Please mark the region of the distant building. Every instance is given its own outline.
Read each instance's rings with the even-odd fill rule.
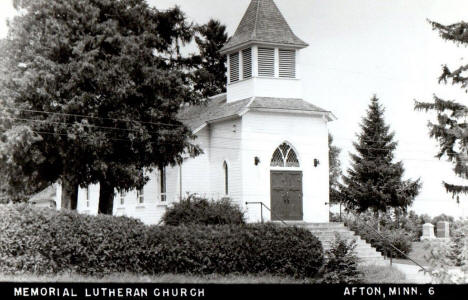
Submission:
[[[328,196],[329,192],[328,143],[328,132],[327,123],[335,119],[332,113],[311,103],[312,99],[303,99],[301,81],[301,49],[309,46],[294,34],[273,0],[252,0],[235,33],[223,48],[222,53],[227,55],[228,73],[227,93],[210,98],[207,105],[188,107],[180,113],[179,117],[198,137],[195,141],[205,152],[198,157],[188,159],[180,166],[166,168],[150,174],[150,180],[143,189],[117,195],[114,200],[114,214],[135,217],[149,224],[158,223],[167,206],[192,192],[211,199],[227,197],[247,211],[249,222],[272,219],[299,220],[310,222],[329,222]],[[97,214],[99,191],[99,185],[79,190],[78,211],[93,214]],[[261,202],[271,209],[271,213],[260,205],[247,202]]]

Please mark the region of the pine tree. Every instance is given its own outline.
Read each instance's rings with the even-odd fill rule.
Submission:
[[[224,45],[228,38],[226,31],[226,26],[221,24],[219,21],[211,19],[207,24],[201,26],[197,26],[196,30],[199,35],[194,38],[198,46],[200,54],[194,58],[197,69],[194,73],[195,90],[200,92],[203,97],[209,97],[226,91],[226,71],[226,56],[220,54],[220,50]]]
[[[453,164],[455,174],[464,179],[468,179],[468,123],[466,119],[468,107],[460,101],[452,100],[446,100],[434,95],[434,100],[432,103],[415,101],[415,110],[424,111],[433,111],[437,113],[437,123],[429,122],[430,136],[438,141],[440,150],[436,156],[440,159],[446,156]],[[429,21],[435,31],[436,29],[443,39],[454,42],[458,45],[468,45],[468,24],[464,22],[457,23],[450,25],[442,25],[436,22]],[[439,78],[439,83],[443,82],[445,84],[450,82],[454,85],[459,85],[465,92],[468,92],[468,64],[464,64],[453,70],[446,65],[443,66],[442,73]],[[459,202],[459,195],[468,193],[468,185],[460,185],[443,182],[446,190]]]
[[[189,77],[183,69],[184,62],[178,50],[180,44],[189,42],[193,37],[193,32],[184,15],[178,8],[162,11],[152,8],[143,0],[123,0],[119,1],[99,0],[14,0],[14,6],[22,12],[10,23],[8,36],[2,44],[3,51],[0,55],[0,67],[9,70],[0,81],[1,122],[0,153],[0,165],[10,187],[22,189],[29,193],[61,180],[63,188],[63,208],[76,208],[78,186],[100,183],[99,213],[111,214],[114,192],[139,188],[149,179],[142,176],[142,171],[179,163],[187,153],[198,155],[199,148],[191,144],[192,132],[176,118],[181,106],[199,102],[190,87]]]
[[[412,202],[419,191],[420,187],[419,179],[415,181],[408,180],[404,181],[402,178],[404,171],[402,162],[393,162],[394,158],[393,152],[396,148],[397,144],[394,140],[394,134],[385,123],[384,118],[384,108],[380,105],[375,95],[371,100],[366,117],[362,119],[361,128],[362,132],[358,136],[358,141],[354,143],[356,154],[351,154],[352,163],[350,168],[347,170],[348,175],[343,177],[345,187],[341,190],[344,196],[344,200],[349,208],[359,212],[363,212],[371,210],[378,214],[381,212],[385,212],[390,208],[401,208],[406,209]]]

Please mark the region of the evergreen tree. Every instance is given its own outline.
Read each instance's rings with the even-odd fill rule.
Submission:
[[[194,34],[184,15],[178,8],[162,11],[150,8],[144,0],[123,0],[119,1],[99,0],[15,0],[14,5],[21,13],[10,23],[8,36],[2,44],[0,64],[9,71],[0,82],[1,119],[0,164],[10,188],[18,188],[31,194],[58,180],[62,182],[63,190],[62,205],[66,208],[76,208],[78,186],[100,183],[99,213],[111,214],[115,189],[120,191],[143,187],[148,178],[142,175],[142,171],[179,163],[186,152],[196,156],[200,149],[190,143],[191,131],[176,119],[180,106],[198,102],[189,86],[189,78],[183,68],[184,61],[178,50],[181,43],[189,42]]]
[[[415,106],[415,110],[426,111],[433,111],[437,113],[437,123],[429,122],[430,136],[438,141],[440,150],[436,156],[437,158],[447,157],[454,165],[454,170],[455,174],[464,179],[468,179],[468,124],[466,120],[468,107],[459,101],[453,100],[446,100],[434,95],[434,103],[416,101]],[[468,24],[464,22],[457,23],[450,25],[442,25],[436,22],[429,21],[434,29],[438,31],[441,37],[446,40],[451,41],[459,45],[468,46]],[[439,83],[443,82],[445,84],[450,82],[454,85],[459,85],[465,92],[468,92],[468,64],[464,64],[454,69],[450,69],[447,65],[443,65],[442,72],[439,78]],[[459,201],[459,194],[468,194],[468,186],[442,182],[448,192]]]
[[[396,148],[397,144],[394,140],[394,133],[389,132],[389,128],[384,121],[384,108],[380,105],[375,95],[371,100],[366,117],[362,119],[361,128],[362,132],[358,136],[358,142],[353,143],[357,154],[351,154],[352,163],[347,176],[343,176],[343,180],[345,185],[343,189],[344,199],[348,207],[359,212],[363,212],[370,209],[376,213],[385,212],[390,208],[401,208],[406,209],[412,202],[419,191],[420,187],[419,179],[415,181],[404,181],[402,178],[404,171],[402,162],[393,162],[394,156],[393,152]]]
[[[199,35],[194,37],[199,49],[199,55],[194,57],[195,64],[197,65],[197,69],[194,73],[193,79],[195,84],[195,90],[199,91],[204,98],[218,94],[226,91],[226,74],[227,70],[226,65],[226,56],[220,54],[220,50],[224,45],[228,38],[226,31],[226,27],[216,20],[211,19],[207,24],[201,26],[197,26],[196,30]]]

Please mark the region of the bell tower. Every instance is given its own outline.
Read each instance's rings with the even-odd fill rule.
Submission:
[[[295,35],[276,5],[272,0],[252,0],[234,34],[221,50],[222,55],[227,55],[227,102],[232,102],[253,97],[298,98],[302,98],[302,88],[300,78],[300,50],[309,45]]]

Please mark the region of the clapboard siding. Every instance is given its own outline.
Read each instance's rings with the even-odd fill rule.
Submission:
[[[226,161],[228,165],[229,173],[229,196],[234,202],[239,203],[241,202],[241,156],[240,152],[241,124],[240,119],[226,121],[215,123],[210,126],[210,165],[211,197],[216,199],[225,196],[224,175],[223,163]]]
[[[326,123],[322,118],[303,114],[248,112],[242,119],[242,201],[262,202],[270,208],[270,163],[273,153],[278,146],[285,141],[289,142],[296,151],[303,174],[303,205],[304,220],[311,222],[328,222],[328,206],[324,203],[328,202],[328,132]],[[260,221],[260,207],[256,205],[247,205],[247,209],[250,221]],[[320,162],[319,167],[314,167],[313,160],[317,158]],[[256,156],[261,160],[257,167],[253,162]],[[264,217],[269,218],[270,214],[264,211]]]

